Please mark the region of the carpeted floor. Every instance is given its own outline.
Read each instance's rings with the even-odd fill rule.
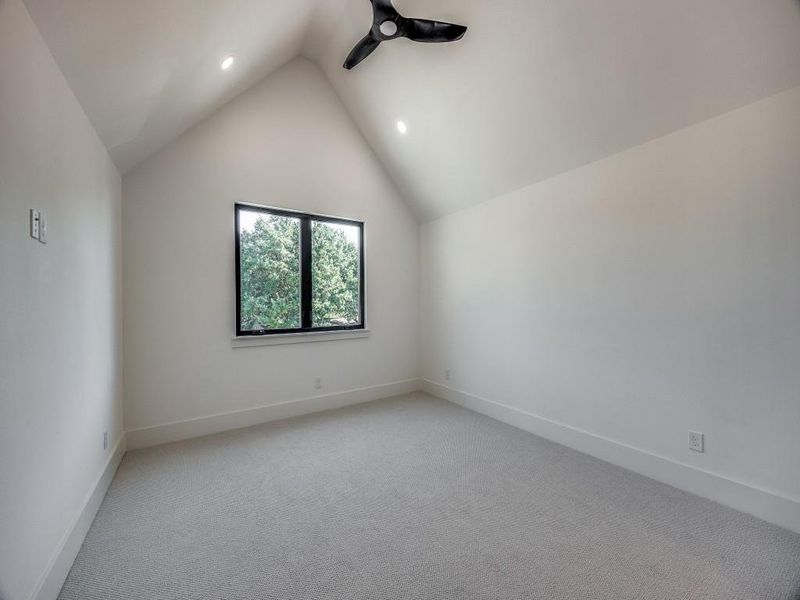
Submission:
[[[449,599],[634,600],[800,600],[800,536],[422,394],[416,394],[127,454],[61,593],[61,600],[254,600]]]

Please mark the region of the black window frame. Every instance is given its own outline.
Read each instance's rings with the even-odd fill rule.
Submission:
[[[257,337],[273,335],[302,334],[321,332],[350,331],[366,329],[365,294],[365,255],[364,222],[357,220],[244,203],[234,203],[236,314],[236,337]],[[277,329],[245,330],[241,329],[241,263],[240,214],[242,210],[299,219],[300,223],[301,328]],[[313,327],[312,303],[313,299],[311,230],[313,221],[359,227],[359,309],[360,323],[351,325]]]

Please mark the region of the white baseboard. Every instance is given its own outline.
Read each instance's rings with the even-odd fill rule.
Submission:
[[[102,502],[126,450],[126,437],[123,433],[111,453],[104,468],[88,493],[80,510],[56,548],[45,571],[31,595],[29,600],[55,600],[58,596],[60,591]]]
[[[422,380],[422,390],[432,395],[462,406],[518,428],[608,462],[746,513],[800,534],[800,502],[729,478],[663,457],[629,445],[535,415],[531,413],[480,397],[428,380]]]
[[[268,422],[343,407],[349,405],[367,402],[413,392],[420,390],[420,381],[415,379],[368,387],[327,395],[301,399],[249,409],[219,414],[144,428],[129,430],[127,434],[127,448],[133,450],[256,425]]]

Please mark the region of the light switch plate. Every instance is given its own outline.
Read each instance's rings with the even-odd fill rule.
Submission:
[[[41,216],[39,211],[34,209],[30,209],[30,237],[38,240],[40,236],[40,222]]]

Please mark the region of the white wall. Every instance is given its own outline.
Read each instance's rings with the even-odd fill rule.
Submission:
[[[0,599],[24,600],[34,593],[56,551],[73,524],[122,432],[120,330],[120,179],[105,150],[63,78],[20,0],[0,0]],[[43,209],[49,221],[49,243],[45,246],[28,237],[28,208]],[[103,431],[109,431],[111,449],[103,450]]]
[[[428,380],[800,501],[800,150],[800,87],[421,227],[421,374]],[[706,432],[707,453],[698,455],[686,449],[689,428]]]
[[[293,61],[168,146],[123,179],[125,375],[125,428],[133,430],[304,398],[416,378],[416,326],[418,298],[418,225],[352,123],[319,69],[304,58]],[[367,316],[371,338],[344,341],[250,348],[231,348],[234,331],[234,266],[233,207],[234,200],[362,219],[366,222]],[[323,392],[315,391],[313,378],[323,378]]]

